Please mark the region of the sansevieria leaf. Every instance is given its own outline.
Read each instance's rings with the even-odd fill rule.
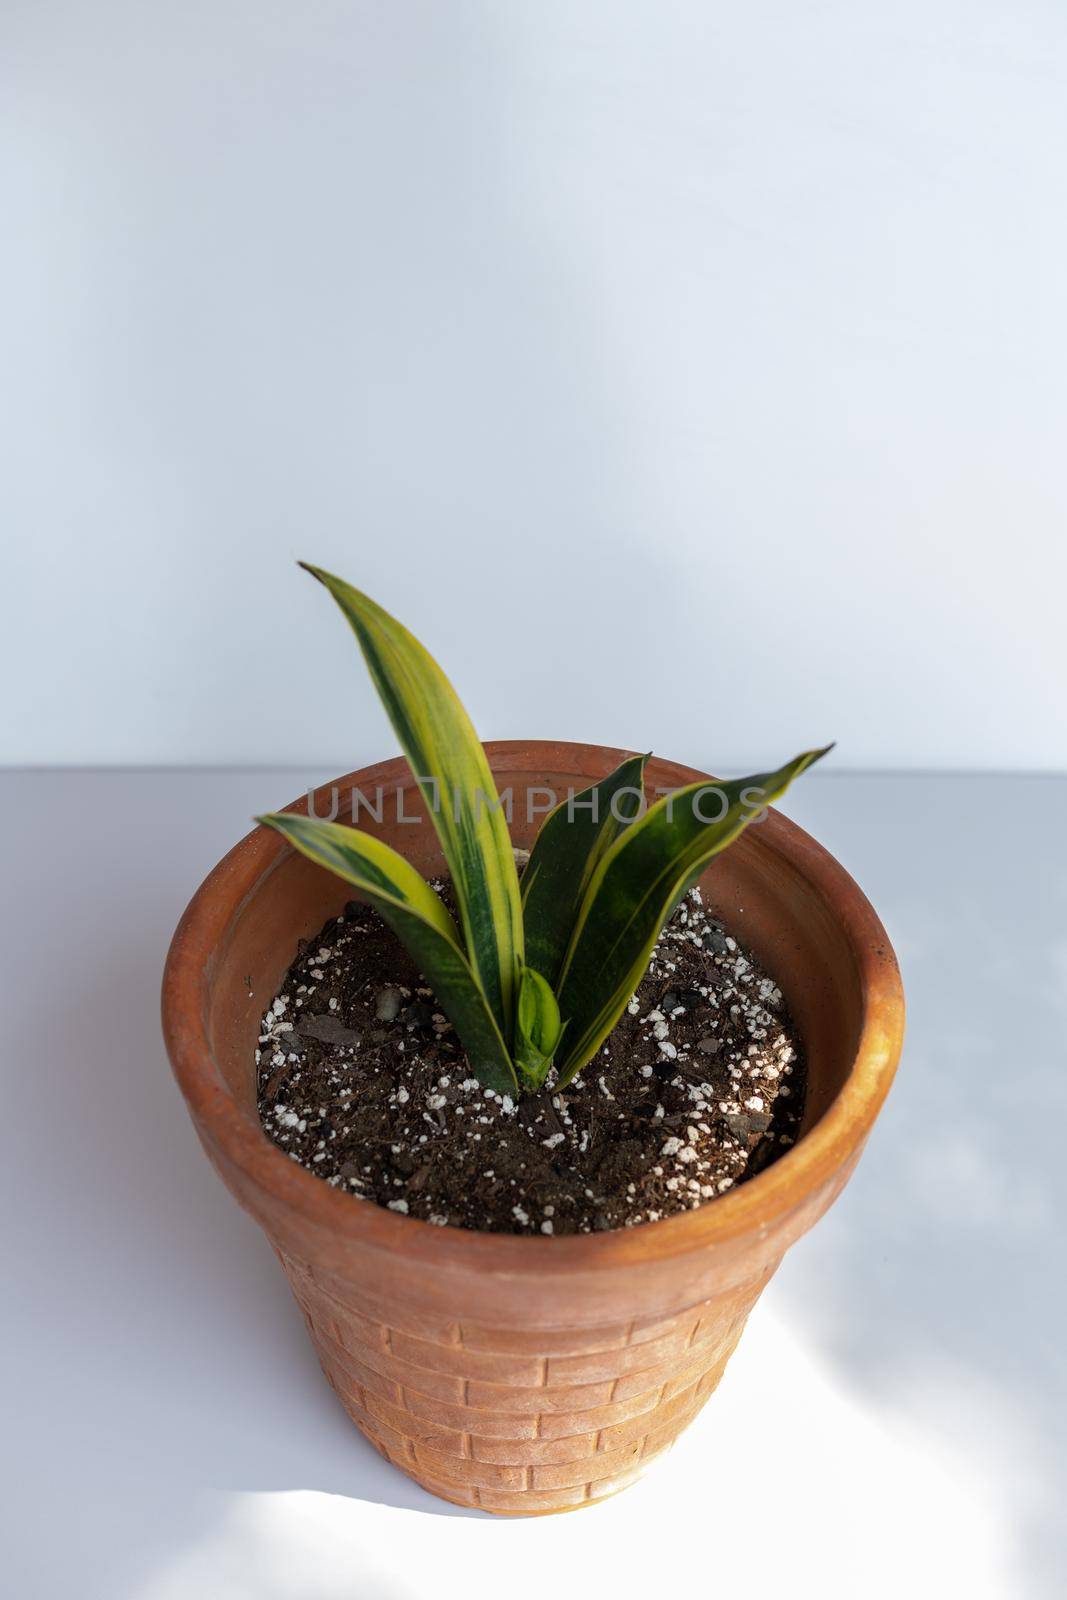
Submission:
[[[541,974],[528,965],[521,970],[515,1029],[515,1064],[521,1079],[531,1088],[537,1089],[544,1081],[563,1032],[558,1004],[550,986]]]
[[[547,816],[539,832],[521,880],[526,962],[555,985],[585,891],[596,867],[629,822],[637,815],[643,799],[643,776],[647,755],[637,755],[623,762],[602,781],[565,800]]]
[[[451,873],[469,959],[503,1038],[510,1040],[518,975],[523,956],[523,930],[518,878],[507,827],[484,750],[462,705],[441,668],[412,634],[372,600],[340,579],[316,567],[301,564],[329,589],[355,632],[373,680],[421,790]]]
[[[260,816],[258,821],[275,829],[305,856],[351,883],[380,914],[404,944],[452,1023],[476,1075],[486,1085],[502,1093],[516,1091],[517,1082],[506,1044],[484,993],[462,947],[455,924],[441,899],[405,858],[382,841],[364,831],[294,813],[285,812]]]
[[[556,1064],[561,1088],[590,1060],[614,1026],[645,971],[660,930],[680,895],[695,881],[712,857],[727,845],[802,772],[827,751],[823,749],[806,752],[776,771],[721,784],[705,781],[681,789],[659,801],[622,833],[598,866],[585,893],[556,987],[561,1014],[568,1027],[567,1046]]]

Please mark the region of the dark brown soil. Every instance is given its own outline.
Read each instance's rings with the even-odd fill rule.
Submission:
[[[498,1232],[564,1234],[648,1223],[712,1201],[774,1160],[794,1141],[804,1105],[804,1067],[798,1040],[775,983],[704,908],[695,890],[665,929],[640,988],[602,1050],[566,1091],[513,1100],[483,1089],[471,1073],[455,1035],[400,945],[373,910],[354,902],[299,953],[265,1018],[257,1058],[260,1117],[270,1138],[306,1168],[358,1198],[436,1223]]]

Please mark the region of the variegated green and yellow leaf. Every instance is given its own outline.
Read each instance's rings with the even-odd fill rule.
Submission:
[[[733,841],[766,806],[782,795],[794,779],[827,751],[807,751],[776,771],[722,784],[707,782],[690,785],[660,800],[623,832],[596,869],[584,897],[556,987],[561,1013],[569,1028],[567,1047],[557,1065],[561,1088],[591,1059],[618,1019],[646,969],[659,932],[681,894],[696,881],[712,857]]]
[[[521,971],[515,1030],[515,1064],[521,1080],[532,1089],[538,1089],[543,1083],[563,1033],[558,1004],[550,986],[543,976],[531,967],[525,965]]]
[[[539,832],[521,880],[526,962],[555,985],[585,892],[597,866],[626,826],[636,817],[643,801],[643,778],[647,755],[636,755],[623,762],[603,780],[562,802],[547,816]]]
[[[510,1039],[518,973],[523,957],[523,928],[518,878],[507,827],[485,752],[457,695],[440,667],[411,633],[367,596],[326,571],[302,563],[333,595],[357,637],[373,681],[422,792],[452,876],[468,956],[504,1038]]]
[[[475,1074],[487,1086],[501,1092],[515,1092],[517,1084],[507,1048],[492,1011],[465,954],[455,924],[441,899],[405,858],[382,841],[364,831],[294,813],[285,812],[260,816],[257,821],[276,830],[305,856],[339,875],[361,893],[402,941],[454,1027]]]

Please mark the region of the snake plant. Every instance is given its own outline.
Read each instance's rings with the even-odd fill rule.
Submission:
[[[722,784],[698,783],[673,791],[646,807],[643,790],[646,756],[632,756],[599,783],[563,801],[544,820],[520,880],[505,818],[484,750],[458,697],[435,660],[401,624],[365,595],[322,569],[305,566],[333,595],[351,626],[437,831],[453,884],[459,927],[440,897],[403,856],[368,831],[289,811],[256,819],[280,832],[297,850],[353,885],[401,939],[448,1016],[479,1080],[500,1094],[541,1089],[554,1065],[556,1088],[564,1088],[592,1058],[617,1022],[644,973],[660,931],[680,898],[719,853],[826,750],[807,751],[777,770]]]

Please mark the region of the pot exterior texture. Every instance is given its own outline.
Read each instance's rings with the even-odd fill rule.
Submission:
[[[500,1512],[554,1512],[602,1499],[632,1482],[691,1422],[719,1380],[765,1278],[758,1276],[735,1289],[671,1312],[653,1308],[647,1314],[588,1328],[538,1329],[516,1319],[511,1326],[427,1315],[396,1298],[378,1303],[334,1282],[332,1292],[311,1265],[281,1257],[304,1315],[324,1373],[352,1418],[382,1454],[430,1490],[453,1502]],[[556,1312],[566,1317],[568,1301],[558,1296]]]
[[[361,1431],[384,1456],[430,1491],[452,1502],[501,1513],[540,1514],[593,1504],[633,1482],[697,1414],[719,1380],[753,1305],[787,1249],[825,1210],[847,1182],[891,1080],[902,1042],[903,1004],[895,960],[874,913],[844,870],[797,828],[773,814],[711,867],[704,892],[780,982],[804,1041],[810,1081],[801,1138],[783,1158],[729,1195],[679,1217],[616,1232],[549,1238],[483,1234],[425,1224],[339,1192],[303,1170],[267,1140],[256,1119],[253,1054],[260,1020],[303,937],[311,936],[350,896],[344,885],[292,853],[276,835],[259,829],[232,851],[200,889],[175,935],[164,983],[164,1027],[173,1064],[205,1150],[231,1192],[265,1229],[286,1272],[328,1381]],[[548,801],[603,777],[625,752],[567,744],[511,742],[486,746],[499,789],[513,791],[512,833],[518,845],[529,845]],[[418,813],[418,798],[405,764],[394,760],[339,781],[340,816],[350,815],[351,791],[385,790],[388,808],[372,827],[428,873],[441,866],[432,826],[390,820],[387,796],[399,787],[401,815]],[[674,787],[704,776],[668,762],[650,763],[649,783]],[[315,797],[318,815],[329,814],[329,785]]]

